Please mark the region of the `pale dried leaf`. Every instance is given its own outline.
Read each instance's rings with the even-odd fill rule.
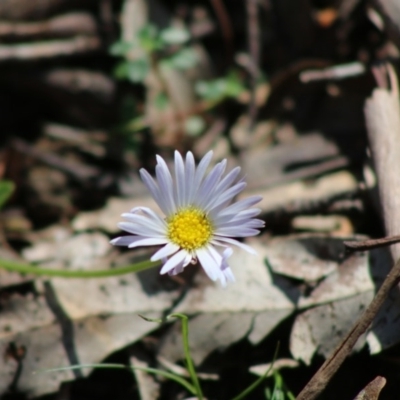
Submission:
[[[273,280],[264,260],[267,251],[263,243],[261,237],[246,241],[257,253],[257,255],[250,254],[240,249],[235,249],[229,263],[236,278],[236,282],[229,285],[224,290],[217,284],[212,283],[203,273],[197,275],[195,280],[196,286],[190,290],[185,297],[178,305],[174,311],[182,313],[193,314],[201,312],[215,313],[216,312],[227,312],[250,311],[262,312],[266,310],[294,309],[294,305],[288,296],[279,288],[275,286]]]
[[[142,370],[134,369],[134,373],[138,387],[139,394],[141,400],[153,400],[159,398],[160,392],[160,383],[156,381],[154,376]],[[149,363],[140,359],[136,357],[131,357],[130,361],[133,367],[148,368],[150,367]]]
[[[282,358],[284,359],[278,359],[273,362],[254,366],[249,368],[249,371],[254,374],[259,376],[263,376],[267,371],[269,371],[267,375],[266,376],[268,377],[273,375],[274,371],[280,370],[286,368],[295,368],[299,366],[299,362],[295,360],[286,358]]]
[[[136,197],[123,199],[119,198],[110,198],[104,208],[100,210],[79,213],[77,217],[72,222],[72,226],[74,230],[79,231],[98,229],[111,233],[115,233],[119,231],[117,224],[122,221],[121,214],[128,212],[133,208],[138,207],[149,207],[157,213],[162,214],[156,203],[151,197],[147,196],[148,197]]]
[[[17,383],[17,389],[22,392],[27,393],[31,397],[56,391],[59,387],[60,382],[73,379],[74,375],[72,371],[43,372],[44,369],[63,367],[70,365],[61,341],[61,331],[58,325],[52,324],[29,330],[0,339],[0,348],[1,354],[4,354],[11,341],[17,346],[25,348],[26,352],[22,363],[23,367]],[[0,357],[0,392],[4,393],[8,386],[3,386],[3,382],[6,382],[10,370],[15,367],[15,362],[12,358]]]
[[[39,262],[43,265],[58,267],[60,266],[75,269],[84,269],[95,263],[98,269],[104,262],[104,258],[111,250],[108,237],[98,232],[94,233],[85,233],[73,236],[65,230],[60,230],[58,235],[54,235],[52,240],[38,242],[32,246],[23,251],[24,258],[31,262]]]
[[[288,213],[309,208],[310,206],[319,202],[325,202],[331,199],[336,199],[350,195],[358,190],[358,184],[353,175],[345,171],[341,171],[319,177],[313,180],[312,184],[302,181],[298,181],[279,186],[266,189],[258,188],[245,191],[237,197],[241,199],[251,195],[260,195],[264,197],[257,206],[265,213],[275,213],[283,211]]]
[[[296,178],[292,176],[297,171],[289,172],[288,167],[305,164],[304,165],[308,166],[313,163],[318,164],[322,160],[334,157],[339,155],[339,150],[336,144],[328,140],[318,133],[312,133],[299,136],[295,136],[289,141],[266,148],[258,144],[243,153],[243,170],[248,178],[248,184],[252,187],[260,187],[285,183]],[[288,130],[292,133],[294,127],[283,125],[278,127],[278,135],[283,131]],[[302,169],[299,166],[297,170]],[[268,174],[264,173],[268,170]]]
[[[398,221],[400,217],[400,185],[398,185],[398,176],[397,172],[400,167],[399,157],[400,151],[400,105],[398,89],[398,81],[396,75],[392,66],[388,64],[385,70],[375,69],[374,72],[378,80],[390,79],[391,91],[381,87],[374,89],[371,97],[366,100],[365,107],[365,116],[367,127],[368,136],[377,176],[383,219],[385,223],[386,232],[387,236],[399,234],[398,227]],[[400,258],[400,245],[398,244],[391,247],[392,256],[395,262]],[[387,5],[392,4],[388,0]]]
[[[356,319],[362,313],[373,297],[373,291],[368,291],[349,298],[318,306],[304,312],[297,317],[293,326],[290,339],[290,351],[295,359],[300,360],[309,365],[315,353],[327,357],[348,332]],[[361,337],[357,343],[354,349],[356,351],[362,348],[365,342],[365,337]]]
[[[387,299],[377,315],[373,323],[372,328],[367,337],[367,340],[371,354],[376,354],[385,349],[390,347],[399,342],[400,316],[400,289],[397,285],[390,293]]]
[[[293,278],[310,282],[315,282],[333,273],[336,269],[340,255],[344,250],[343,244],[341,239],[332,239],[325,235],[297,235],[290,237],[279,238],[268,241],[266,253],[268,262],[273,272]]]
[[[386,385],[386,381],[385,377],[377,376],[374,380],[369,383],[356,397],[354,400],[378,400],[381,391],[384,387]]]
[[[378,266],[374,264],[368,253],[355,253],[339,264],[336,270],[323,281],[307,296],[300,296],[298,303],[299,308],[303,308],[318,304],[333,302],[339,299],[347,298],[365,292],[372,292],[375,288],[370,269],[376,270]],[[384,259],[386,252],[378,252],[383,255],[377,258],[380,260]]]

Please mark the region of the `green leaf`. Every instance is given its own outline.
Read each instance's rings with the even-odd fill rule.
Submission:
[[[173,56],[169,57],[169,63],[172,67],[177,69],[186,70],[190,68],[192,68],[196,65],[198,61],[198,57],[194,49],[186,48],[175,53]]]
[[[150,67],[150,65],[148,59],[144,58],[143,59],[139,59],[134,61],[130,61],[128,67],[128,74],[127,76],[128,80],[134,83],[139,83],[144,81],[149,71]]]
[[[130,42],[122,41],[118,41],[111,46],[109,50],[110,54],[114,56],[124,56],[133,46],[134,48],[134,44]]]
[[[160,37],[163,42],[168,45],[180,45],[184,43],[190,39],[190,34],[189,32],[186,28],[182,27],[172,26],[162,30],[160,34]]]
[[[163,92],[161,92],[157,94],[154,100],[154,105],[157,109],[162,110],[163,110],[168,106],[169,102],[168,96]]]
[[[163,44],[159,36],[158,28],[154,25],[148,24],[141,29],[138,33],[137,39],[138,37],[140,47],[150,53],[154,51],[163,47]]]
[[[117,79],[127,79],[134,83],[139,83],[144,81],[149,71],[150,67],[149,61],[145,58],[141,58],[143,59],[138,59],[134,61],[124,61],[118,64],[115,70],[114,69],[114,74]]]
[[[231,97],[235,98],[245,89],[240,77],[237,73],[232,72],[226,76],[221,78],[210,81],[199,81],[196,85],[196,91],[198,95],[207,100],[213,101],[216,100],[220,100],[227,97]]]
[[[2,208],[5,203],[11,196],[15,189],[15,186],[13,182],[5,180],[1,180],[0,183],[0,208]]]
[[[198,116],[192,116],[188,118],[187,118],[185,122],[185,130],[188,135],[193,136],[197,136],[201,134],[204,130],[206,125],[204,120],[202,117]]]
[[[225,84],[223,79],[219,79],[211,81],[200,81],[196,83],[195,89],[197,94],[201,97],[207,100],[217,100],[223,97],[225,92]]]
[[[231,97],[236,97],[245,90],[245,88],[242,81],[241,80],[239,75],[235,73],[230,73],[227,77],[225,81],[225,92],[226,96]]]
[[[128,61],[125,61],[118,63],[113,73],[115,77],[115,78],[123,80],[123,79],[127,79],[128,75],[129,67],[129,63]]]

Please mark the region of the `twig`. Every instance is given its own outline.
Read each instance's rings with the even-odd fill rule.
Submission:
[[[215,13],[221,28],[222,35],[225,43],[226,59],[226,65],[230,65],[230,63],[233,57],[234,33],[230,19],[227,11],[224,4],[222,0],[210,0],[210,1]]]
[[[400,107],[397,78],[392,66],[387,63],[385,70],[376,68],[373,72],[377,78],[378,84],[390,85],[390,90],[386,88],[376,88],[371,97],[366,101],[365,112],[369,140],[379,184],[379,192],[387,236],[394,236],[398,231],[398,222],[400,218],[400,188],[398,174],[400,167]],[[388,295],[389,291],[400,282],[400,244],[391,248],[392,259],[398,261],[386,278],[370,305],[349,333],[299,394],[296,400],[313,400],[321,393],[351,351],[359,337],[368,329]],[[389,78],[389,83],[385,78],[386,73]]]
[[[97,176],[101,173],[100,169],[73,161],[64,158],[54,153],[44,152],[40,150],[21,139],[15,138],[11,141],[12,147],[22,153],[40,160],[44,163],[63,171],[81,180],[85,180],[93,178]]]
[[[395,235],[397,236],[393,236],[375,239],[370,239],[362,241],[344,241],[343,243],[348,250],[359,251],[366,251],[395,244],[400,242],[400,235]]]
[[[10,22],[0,21],[0,37],[3,38],[12,37],[16,38],[35,37],[50,37],[54,39],[56,37],[64,37],[80,35],[96,35],[98,30],[95,20],[90,14],[82,12],[77,12],[55,17],[48,20],[33,22]]]
[[[301,82],[306,83],[322,80],[340,80],[364,74],[366,70],[365,66],[359,62],[354,62],[346,64],[338,65],[321,69],[314,69],[302,71],[299,76]]]
[[[301,391],[295,400],[311,400],[316,399],[319,394],[323,391],[333,376],[346,358],[351,352],[354,346],[361,335],[366,332],[388,295],[391,289],[397,285],[400,281],[400,259],[395,265],[387,276],[376,295],[366,310],[356,323],[350,332],[334,351],[332,355],[328,358],[302,391]]]
[[[258,9],[257,0],[246,0],[246,6],[248,21],[248,41],[250,57],[252,62],[252,67],[250,71],[251,75],[250,91],[249,114],[250,121],[249,130],[253,130],[258,111],[258,108],[256,100],[256,94],[257,84],[259,77],[259,67],[260,49],[259,40],[260,42],[259,34]]]
[[[357,396],[354,400],[378,400],[381,391],[386,384],[386,380],[384,377],[378,376],[375,379],[369,383]]]
[[[31,60],[42,59],[79,54],[100,50],[101,46],[100,38],[96,36],[78,36],[71,39],[46,41],[29,44],[5,45],[0,45],[0,60]]]

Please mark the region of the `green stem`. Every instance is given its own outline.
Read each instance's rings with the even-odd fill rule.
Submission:
[[[275,360],[276,360],[278,354],[279,348],[279,344],[278,342],[272,362],[270,366],[265,372],[262,376],[261,376],[254,382],[248,387],[244,390],[238,395],[233,398],[232,400],[241,400],[245,398],[261,384],[265,379],[273,368]]]
[[[112,269],[102,270],[59,270],[42,268],[26,264],[23,264],[8,260],[0,259],[0,268],[15,272],[34,275],[54,277],[73,278],[98,278],[114,276],[138,272],[160,265],[160,261],[154,262],[149,260],[125,266]]]
[[[184,351],[188,370],[192,380],[192,382],[195,387],[197,392],[197,396],[199,400],[203,400],[203,396],[199,381],[196,373],[192,359],[190,355],[189,343],[188,332],[188,317],[183,314],[175,313],[177,314],[171,314],[166,318],[172,318],[172,317],[181,319],[182,323],[182,331]]]
[[[162,376],[166,378],[174,381],[180,384],[190,392],[191,394],[196,395],[196,388],[192,386],[189,382],[182,378],[169,372],[158,369],[143,367],[131,366],[127,366],[119,364],[84,364],[80,365],[74,365],[66,367],[55,368],[37,371],[40,372],[55,372],[67,370],[77,370],[85,368],[106,369],[126,369],[144,371],[150,374]]]

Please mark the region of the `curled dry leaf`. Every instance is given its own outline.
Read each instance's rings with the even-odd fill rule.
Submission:
[[[369,383],[356,397],[354,400],[378,400],[381,391],[384,387],[386,385],[386,381],[385,377],[377,376],[374,380]]]
[[[273,375],[274,371],[280,370],[286,368],[295,368],[299,366],[299,362],[295,360],[287,358],[284,358],[276,360],[272,363],[268,363],[260,365],[258,365],[250,367],[249,371],[254,374],[259,376],[263,376],[267,371],[269,371],[267,375],[268,377]]]

